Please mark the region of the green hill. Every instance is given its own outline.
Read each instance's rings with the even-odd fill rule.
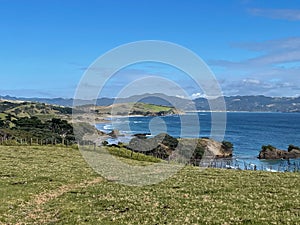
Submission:
[[[183,112],[179,111],[172,107],[164,106],[149,104],[139,102],[137,103],[119,103],[108,106],[96,106],[95,108],[95,112],[99,115],[115,115],[124,116],[133,115],[152,116],[162,116],[164,115],[179,114]]]
[[[135,103],[117,104],[105,107],[82,106],[74,108],[53,105],[42,103],[15,101],[0,101],[0,139],[26,139],[27,141],[33,139],[43,139],[52,143],[54,138],[56,143],[63,143],[65,139],[69,143],[75,143],[76,141],[73,132],[73,128],[75,125],[78,132],[77,140],[81,140],[85,135],[98,133],[94,126],[89,124],[95,121],[91,121],[91,114],[96,115],[96,121],[102,121],[107,117],[114,115],[124,116],[127,115],[136,115],[153,116],[174,114],[179,112],[173,108],[142,103]],[[71,112],[75,113],[73,118]]]
[[[0,146],[0,224],[103,224],[243,224],[299,224],[300,208],[300,182],[300,173],[275,173],[255,171],[243,171],[212,169],[200,170],[196,167],[187,166],[168,180],[155,185],[138,187],[126,186],[119,184],[113,179],[105,179],[94,172],[87,164],[78,150],[69,148],[54,147],[26,146],[12,147]],[[122,158],[122,162],[145,167],[148,163]]]
[[[17,118],[24,117],[30,117],[35,116],[43,120],[51,118],[59,118],[70,119],[72,112],[72,107],[67,107],[42,103],[31,102],[11,101],[0,101],[0,119],[3,119],[6,115],[10,115]],[[77,107],[75,109],[75,113],[79,114],[90,113],[95,113],[99,116],[108,116],[112,114],[112,111],[116,115],[137,115],[152,116],[161,115],[176,114],[183,113],[172,107],[162,106],[150,104],[142,103],[120,103],[108,106],[96,106],[96,107],[89,105]]]
[[[21,117],[28,117],[35,116],[40,118],[41,119],[47,119],[55,117],[62,117],[66,118],[70,115],[72,114],[72,108],[68,107],[59,106],[46,104],[44,103],[27,102],[15,101],[0,101],[0,120],[4,116],[9,114],[9,115],[20,118]]]
[[[71,108],[40,103],[13,101],[0,101],[0,140],[16,141],[24,139],[28,143],[33,143],[32,139],[34,139],[36,143],[38,139],[47,143],[62,143],[66,142],[71,144],[75,142],[75,138],[73,132],[73,126],[69,123],[72,112]]]

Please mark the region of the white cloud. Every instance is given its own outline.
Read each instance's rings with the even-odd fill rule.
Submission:
[[[253,16],[258,16],[275,19],[281,19],[285,20],[296,21],[300,20],[300,10],[298,9],[279,9],[261,8],[253,8],[248,10],[250,14],[255,15]]]
[[[300,46],[300,37],[289,37],[291,38],[286,38],[280,39],[270,40],[259,42],[254,42],[238,43],[234,43],[230,45],[233,47],[235,47],[245,49],[252,51],[260,51],[271,52],[281,50],[299,50]]]
[[[254,79],[243,79],[243,83],[246,84],[259,84],[262,82],[260,80]]]
[[[292,37],[294,38],[289,38],[272,40],[260,42],[244,43],[237,43],[230,45],[233,47],[244,49],[256,52],[260,52],[263,53],[259,56],[242,61],[217,60],[211,60],[209,64],[223,67],[235,69],[253,68],[257,68],[265,66],[274,66],[278,64],[291,63],[300,62],[300,37]]]
[[[214,65],[223,67],[227,74],[221,74],[225,77],[225,82],[221,84],[225,95],[262,94],[269,95],[273,95],[290,96],[296,95],[300,89],[300,37],[291,37],[282,39],[270,40],[261,42],[243,43],[237,43],[232,45],[232,46],[261,53],[261,55],[256,57],[247,59],[242,61],[237,61],[219,60],[211,61],[210,65],[214,66]]]
[[[237,95],[256,95],[277,96],[296,96],[299,94],[300,88],[298,84],[280,79],[262,80],[251,79],[247,78],[248,79],[232,80],[228,80],[222,83],[222,87],[224,95],[228,96]]]
[[[178,98],[186,99],[186,96],[180,95],[176,95],[177,99]]]
[[[205,99],[206,95],[198,92],[199,93],[193,93],[191,96],[192,99],[201,98],[199,97],[204,97]]]
[[[191,99],[203,98],[210,99],[215,99],[221,96],[209,96],[203,93],[198,93],[200,92],[196,93],[195,93],[191,95]]]

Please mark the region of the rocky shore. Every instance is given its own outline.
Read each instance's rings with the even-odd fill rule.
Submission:
[[[137,152],[142,153],[146,155],[150,155],[166,160],[174,159],[175,158],[184,161],[188,161],[196,165],[198,161],[204,157],[209,158],[224,158],[231,157],[233,153],[233,145],[229,142],[219,142],[211,139],[205,138],[175,138],[165,133],[161,133],[151,138],[147,138],[147,134],[135,134],[128,144],[120,144],[121,146],[133,151],[133,152]],[[117,131],[113,131],[109,136],[116,137]],[[118,147],[118,145],[114,144],[113,147]],[[106,146],[109,143],[105,142]]]
[[[288,148],[288,150],[281,150],[276,148],[276,147],[269,145],[267,146],[262,146],[262,148],[258,156],[259,159],[287,159],[300,158],[300,148],[296,146],[290,145]]]

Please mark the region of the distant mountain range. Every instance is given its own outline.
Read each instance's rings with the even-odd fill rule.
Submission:
[[[227,111],[247,111],[252,112],[256,111],[261,112],[300,112],[300,97],[269,97],[261,95],[256,96],[234,96],[224,97],[226,105]],[[196,110],[201,110],[206,111],[210,110],[209,101],[205,98],[199,98],[192,100],[185,99],[177,97],[169,96],[162,94],[145,94],[141,95],[136,95],[131,97],[125,98],[113,99],[115,98],[102,98],[95,100],[76,100],[77,105],[87,105],[96,103],[96,105],[101,106],[108,106],[114,103],[140,102],[158,105],[167,106],[174,106],[182,110],[188,111],[196,107]],[[73,98],[22,98],[7,96],[0,96],[0,99],[6,100],[25,101],[39,102],[70,107],[73,106]],[[214,99],[213,101],[217,101],[220,99]]]

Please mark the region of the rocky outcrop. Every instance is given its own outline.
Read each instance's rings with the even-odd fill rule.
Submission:
[[[130,115],[134,115],[151,116],[162,116],[178,114],[182,114],[184,113],[174,109],[170,109],[170,110],[154,112],[150,111],[134,110],[128,114]]]
[[[261,159],[285,159],[300,158],[300,150],[298,147],[290,145],[288,151],[278,149],[270,145],[266,146],[262,146],[262,148],[259,154],[258,158]]]
[[[115,129],[113,130],[109,133],[107,135],[113,138],[116,138],[120,136],[124,136],[125,135],[121,134],[119,130]]]
[[[219,158],[221,158],[232,157],[233,151],[233,150],[232,144],[225,144],[230,142],[218,142],[212,139],[207,139],[201,138],[203,139],[199,139],[199,145],[207,151],[211,153],[214,157]]]
[[[132,150],[137,152],[141,152],[145,154],[150,154],[164,159],[170,156],[178,157],[186,159],[193,161],[199,160],[203,157],[204,153],[206,157],[220,158],[231,157],[233,151],[231,143],[227,142],[218,142],[214,140],[205,138],[195,139],[191,139],[187,138],[177,139],[167,134],[162,133],[152,138],[147,139],[143,136],[138,136],[132,139],[127,147]],[[176,153],[174,152],[176,149]]]
[[[147,155],[153,155],[160,158],[164,159],[167,158],[176,147],[178,143],[178,140],[167,134],[163,133],[160,134],[155,136],[156,137],[150,138],[148,139],[143,136],[138,136],[132,139],[129,143],[127,147],[132,150],[136,152],[140,152]]]
[[[143,138],[145,139],[147,136],[147,135],[151,135],[151,133],[138,133],[133,135],[134,137]]]

